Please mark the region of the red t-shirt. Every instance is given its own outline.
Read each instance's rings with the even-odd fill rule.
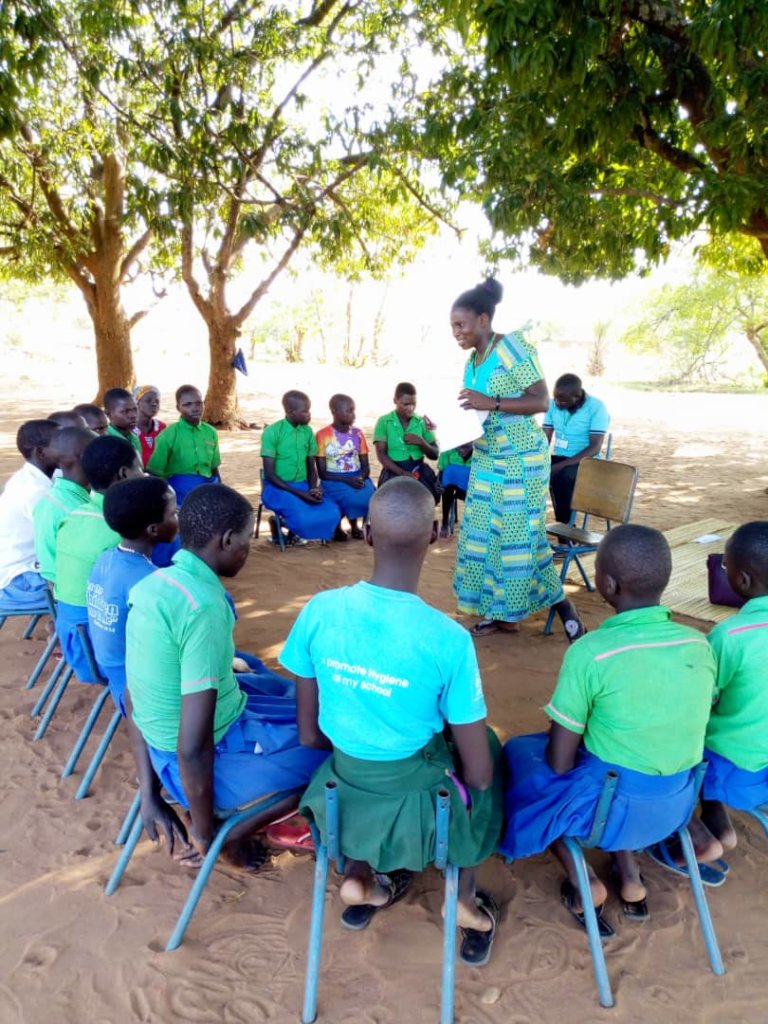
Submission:
[[[134,428],[134,432],[140,441],[144,467],[148,464],[150,458],[153,453],[155,438],[166,428],[166,423],[153,418],[150,432],[146,433],[141,432],[138,426]]]

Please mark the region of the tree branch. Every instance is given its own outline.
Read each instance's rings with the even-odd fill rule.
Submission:
[[[132,265],[146,248],[150,241],[153,235],[152,229],[148,228],[133,244],[123,259],[121,263],[119,274],[121,282],[125,279]]]
[[[181,235],[182,277],[194,304],[205,321],[209,323],[211,312],[211,303],[205,298],[194,274],[193,261],[193,231],[191,223],[183,224]]]
[[[589,190],[587,194],[594,198],[598,198],[604,195],[619,197],[625,196],[648,199],[658,205],[674,209],[679,205],[679,201],[646,190],[629,188],[618,188],[596,187],[595,189]]]
[[[311,217],[304,226],[297,228],[291,241],[282,256],[268,276],[262,280],[245,303],[241,307],[230,319],[234,326],[238,329],[245,322],[259,301],[264,295],[277,277],[285,268],[300,245],[309,227]]]
[[[648,112],[644,110],[642,114],[643,124],[635,126],[633,134],[636,140],[642,147],[653,153],[685,174],[690,174],[705,170],[706,166],[702,161],[685,151],[674,146],[659,135],[652,126]]]
[[[392,165],[389,167],[395,175],[402,181],[408,191],[427,212],[436,219],[448,227],[456,235],[457,239],[461,239],[463,232],[458,226],[450,222],[440,211],[427,201],[427,200],[411,182],[405,173],[396,166]]]

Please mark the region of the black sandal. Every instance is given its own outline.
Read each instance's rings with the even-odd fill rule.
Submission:
[[[561,901],[580,926],[586,930],[586,925],[583,910],[576,910],[577,903],[580,899],[579,892],[567,878],[562,881],[560,892]],[[615,936],[615,931],[603,915],[604,904],[595,907],[600,938],[607,939]]]
[[[347,907],[341,915],[341,922],[343,926],[351,930],[363,930],[368,926],[377,912],[387,909],[403,897],[410,887],[413,879],[413,872],[404,869],[390,872],[386,874],[375,873],[375,877],[377,882],[389,890],[389,897],[386,903],[379,906],[368,904],[360,904]]]
[[[495,936],[499,914],[498,906],[492,896],[488,893],[477,890],[475,898],[477,906],[491,921],[491,928],[485,932],[470,928],[460,928],[463,937],[459,953],[459,959],[468,966],[479,967],[485,966],[489,961]]]
[[[622,881],[620,873],[614,861],[611,866],[611,877],[617,887],[623,914],[627,919],[637,922],[648,920],[650,916],[646,897],[636,901],[625,900],[621,894],[621,887]],[[640,881],[645,886],[645,880],[642,874],[640,874]]]

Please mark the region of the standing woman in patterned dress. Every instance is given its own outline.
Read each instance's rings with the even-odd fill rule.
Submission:
[[[518,330],[505,335],[492,331],[493,313],[503,294],[501,284],[491,279],[460,295],[451,309],[451,330],[460,347],[470,352],[459,397],[464,408],[488,412],[481,438],[475,442],[464,516],[461,524],[454,583],[460,612],[482,616],[470,631],[476,638],[500,632],[518,632],[520,620],[554,605],[571,642],[586,632],[573,603],[565,597],[546,534],[546,503],[550,470],[550,457],[546,437],[533,416],[548,409],[548,393],[535,348]]]

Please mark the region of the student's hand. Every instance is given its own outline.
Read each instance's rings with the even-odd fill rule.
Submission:
[[[405,434],[403,439],[406,444],[411,444],[423,448],[425,444],[424,439],[419,435],[410,432]]]
[[[354,475],[347,478],[345,482],[349,485],[355,489],[360,489],[364,486],[364,482],[363,478],[359,476]]]
[[[564,463],[554,463],[551,465],[550,476],[551,478],[557,476],[561,472],[564,467]]]
[[[246,673],[250,672],[250,667],[246,661],[239,657],[234,657],[232,661],[232,670],[236,673]]]
[[[172,806],[170,805],[157,794],[142,794],[141,803],[141,815],[144,826],[150,839],[159,846],[163,838],[170,855],[188,855],[193,852],[185,826]]]
[[[425,414],[423,417],[424,423],[428,430],[433,431],[437,428],[437,423],[430,418],[430,417]]]
[[[306,503],[311,504],[320,504],[323,499],[323,493],[320,487],[315,487],[306,492],[302,492],[302,496]]]
[[[480,411],[489,411],[495,408],[496,399],[493,397],[472,389],[465,388],[460,391],[458,396],[461,407],[465,409],[474,409]]]

